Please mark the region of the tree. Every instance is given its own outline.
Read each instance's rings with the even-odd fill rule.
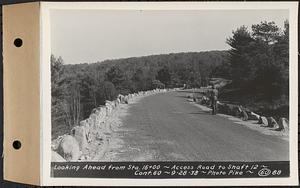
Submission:
[[[202,83],[201,76],[200,72],[194,71],[193,70],[191,75],[190,73],[190,77],[191,85],[193,88],[200,88]]]
[[[251,45],[254,41],[250,33],[247,28],[248,27],[242,26],[235,31],[233,31],[233,36],[227,39],[226,42],[232,47],[229,51],[230,57],[230,65],[231,79],[234,80],[234,84],[239,87],[243,85],[243,81],[245,81],[245,76],[250,74],[249,73],[254,70],[250,70],[254,67],[250,67],[249,52],[251,52]]]
[[[166,66],[163,67],[163,68],[158,71],[156,78],[158,80],[167,86],[170,84],[171,78],[170,72],[168,67]]]
[[[274,57],[273,60],[273,66],[274,66],[278,69],[278,73],[279,79],[277,83],[279,87],[280,93],[280,95],[284,95],[288,96],[289,94],[289,23],[287,19],[284,23],[284,28],[283,33],[282,33],[277,37],[277,41],[274,45],[272,52]]]
[[[288,73],[289,56],[288,52],[289,41],[288,30],[289,28],[288,21],[285,21],[285,27],[283,33],[274,22],[269,22],[265,21],[251,26],[252,31],[248,31],[247,28],[242,26],[233,32],[233,36],[226,40],[231,47],[230,52],[230,67],[231,77],[233,81],[233,86],[238,88],[240,93],[244,96],[244,100],[249,103],[263,103],[263,108],[273,111],[281,108],[288,105],[288,93],[289,89],[288,84],[289,71]],[[289,114],[285,112],[282,114]]]
[[[60,128],[60,126],[64,126],[65,124],[65,120],[64,105],[64,93],[63,86],[65,82],[64,67],[63,59],[59,56],[58,58],[53,55],[52,54],[50,59],[51,73],[51,119],[52,131],[55,135],[59,134]]]
[[[115,66],[114,66],[108,70],[105,75],[105,80],[110,82],[114,84],[115,87],[116,85],[117,89],[125,79],[124,74],[125,73],[121,71],[119,67]]]
[[[171,84],[170,82],[171,87],[182,87],[183,84],[178,74],[174,71],[172,72],[171,73]]]
[[[57,58],[53,55],[51,55],[50,64],[51,62],[51,93],[52,101],[51,99],[52,105],[56,106],[62,94],[61,85],[62,85],[64,80],[63,73],[64,73],[63,60],[61,57]]]
[[[132,79],[131,79],[135,86],[135,90],[138,91],[144,90],[146,89],[145,86],[146,82],[145,84],[146,78],[142,68],[138,68],[135,72],[132,77]]]
[[[161,82],[158,80],[154,80],[153,79],[152,84],[153,89],[161,89],[165,88],[165,85]]]
[[[104,100],[100,102],[102,102],[102,105],[105,100],[109,100],[111,101],[115,99],[116,99],[117,95],[117,92],[115,87],[113,83],[108,81],[104,81],[101,85],[102,86],[100,90],[101,91],[100,96],[102,96],[102,100]]]
[[[280,32],[278,26],[274,23],[276,22],[269,22],[265,21],[258,24],[256,24],[252,25],[252,29],[253,33],[252,35],[254,39],[264,42],[266,46],[267,45],[274,44],[276,41],[277,43],[277,39],[280,34]]]
[[[80,116],[80,120],[86,118],[90,115],[91,109],[92,109],[99,106],[96,99],[96,91],[98,86],[99,88],[99,85],[97,85],[96,81],[91,74],[89,74],[88,70],[82,70],[81,74],[78,75],[79,87],[80,96],[81,106],[80,112],[81,112]]]
[[[123,95],[125,95],[139,91],[136,87],[136,85],[132,80],[126,79],[126,80],[122,82],[122,87],[118,89],[120,90],[117,92]]]
[[[80,85],[80,81],[77,76],[71,75],[70,75],[66,78],[66,82],[63,89],[64,91],[64,100],[63,104],[64,108],[63,108],[65,115],[65,122],[66,124],[69,128],[70,129],[75,126],[78,125],[81,119],[81,100]]]
[[[282,39],[286,36],[281,32],[277,25],[273,22],[267,22],[265,21],[258,24],[252,26],[253,33],[253,37],[259,47],[260,51],[256,53],[260,54],[261,58],[255,61],[261,63],[258,70],[256,82],[261,83],[264,87],[259,88],[265,95],[266,98],[272,101],[276,100],[276,98],[280,97],[281,93],[282,77],[282,71],[285,70],[283,59],[285,55],[283,53],[288,50],[288,45],[284,45],[284,43],[288,44],[288,40],[286,41]],[[285,61],[288,62],[288,60]]]

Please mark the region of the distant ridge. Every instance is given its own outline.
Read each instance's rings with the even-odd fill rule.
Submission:
[[[107,59],[102,61],[90,63],[68,64],[65,65],[68,66],[78,66],[80,67],[88,64],[92,66],[99,65],[103,66],[106,65],[111,66],[120,63],[134,63],[139,62],[143,63],[145,61],[155,62],[160,61],[172,61],[176,62],[179,60],[184,61],[188,59],[193,61],[196,60],[200,60],[204,62],[202,63],[207,63],[213,65],[213,66],[221,64],[225,61],[227,62],[228,55],[228,51],[226,50],[212,50],[212,51],[190,52],[180,52],[176,53],[160,54],[156,54],[144,56],[132,57],[113,59]]]

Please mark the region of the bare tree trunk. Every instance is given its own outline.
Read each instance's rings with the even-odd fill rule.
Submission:
[[[77,116],[76,125],[80,124],[79,123],[80,115],[80,110],[81,112],[80,108],[81,108],[80,104],[80,100],[81,96],[80,95],[80,91],[78,91],[78,103],[77,112]]]
[[[98,107],[97,106],[96,95],[96,91],[93,91],[93,96],[94,108]]]
[[[75,96],[74,96],[72,101],[73,101],[72,107],[74,108],[72,109],[73,115],[72,113],[73,116],[73,120],[72,125],[73,123],[72,127],[76,121],[76,94],[75,92]]]

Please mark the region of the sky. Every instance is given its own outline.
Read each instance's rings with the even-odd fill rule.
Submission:
[[[110,59],[145,56],[149,55],[185,52],[194,52],[216,50],[226,50],[230,48],[226,43],[226,39],[232,35],[232,31],[243,25],[247,26],[250,30],[252,24],[257,24],[263,21],[274,21],[281,28],[283,28],[284,20],[288,19],[288,10],[184,10],[169,10],[165,11],[159,10],[57,10],[51,10],[50,18],[51,36],[51,53],[64,59],[65,64],[92,63]]]

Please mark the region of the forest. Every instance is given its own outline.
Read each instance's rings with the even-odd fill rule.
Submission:
[[[189,88],[196,88],[208,86],[210,78],[219,77],[232,80],[232,83],[224,88],[220,92],[220,100],[228,101],[245,105],[255,111],[288,117],[289,73],[289,26],[286,20],[283,31],[273,22],[264,22],[252,25],[250,29],[244,26],[242,26],[233,31],[232,35],[224,39],[231,49],[226,51],[217,51],[174,53],[119,59],[106,60],[102,62],[75,64],[65,64],[63,58],[52,55],[50,60],[51,64],[51,92],[52,98],[51,102],[52,130],[52,136],[62,135],[78,124],[82,120],[88,117],[92,109],[104,104],[106,100],[112,100],[116,98],[118,94],[126,94],[158,88],[168,88],[183,87],[184,84]]]

